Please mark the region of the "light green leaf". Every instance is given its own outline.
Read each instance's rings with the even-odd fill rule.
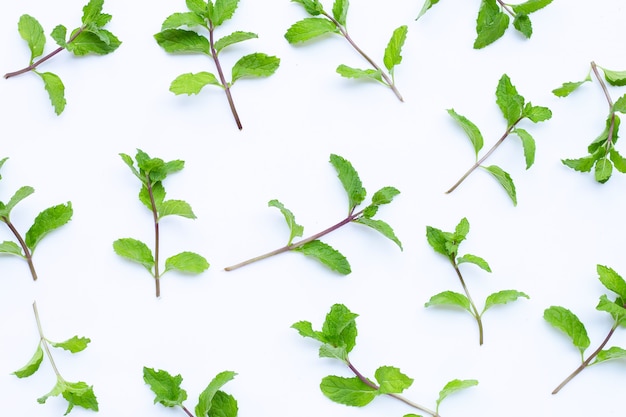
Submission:
[[[614,166],[618,171],[622,173],[626,173],[626,158],[622,157],[619,153],[618,151],[613,148],[612,147],[609,153],[610,160],[613,162]]]
[[[0,253],[12,254],[17,256],[24,257],[24,255],[21,248],[17,243],[10,241],[5,241],[0,243]]]
[[[185,26],[192,28],[198,26],[205,27],[205,21],[201,16],[194,12],[185,12],[183,13],[175,13],[167,17],[162,24],[161,29],[163,31],[169,29],[176,29]]]
[[[33,17],[27,14],[23,14],[18,21],[18,31],[21,37],[26,41],[31,52],[30,63],[33,63],[34,59],[42,55],[46,40],[43,28],[39,22]]]
[[[280,64],[280,59],[274,56],[270,56],[263,53],[254,53],[242,57],[235,63],[232,69],[232,79],[231,84],[233,84],[239,79],[243,77],[268,77],[275,73]]]
[[[621,297],[614,301],[609,300],[606,295],[602,295],[598,304],[595,308],[599,311],[604,311],[609,313],[613,317],[615,321],[623,325],[626,321],[626,307],[625,309]]]
[[[101,16],[103,7],[104,0],[90,0],[83,8],[83,15],[81,20],[83,24],[88,24],[97,20]]]
[[[612,142],[616,143],[618,139],[619,127],[621,123],[620,117],[615,113],[610,113],[606,121],[605,126],[602,132],[588,147],[588,152],[592,154],[604,147],[609,137],[609,129],[610,131],[613,124],[612,131]],[[599,156],[604,156],[605,154],[604,152]]]
[[[595,364],[609,360],[626,358],[626,350],[615,346],[605,350],[601,350],[597,355],[595,359],[591,364],[591,365]]]
[[[338,30],[334,23],[324,18],[306,18],[293,24],[284,35],[287,41],[291,44],[307,41],[320,36],[330,33],[338,33]]]
[[[431,247],[437,252],[447,257],[454,255],[454,250],[452,253],[449,251],[447,243],[452,239],[452,234],[430,226],[427,226],[426,230],[426,234],[427,240]]]
[[[562,159],[561,162],[565,165],[577,171],[582,172],[590,172],[594,165],[597,158],[593,155],[588,156],[577,159]]]
[[[532,35],[532,23],[530,19],[527,15],[523,14],[516,14],[513,23],[514,28],[524,35],[526,38],[530,38]]]
[[[552,90],[552,93],[558,97],[566,97],[576,90],[583,84],[587,82],[591,82],[592,80],[589,73],[584,80],[577,82],[567,82],[563,83],[561,87]]]
[[[207,13],[208,8],[207,1],[203,0],[185,0],[186,5],[188,9],[197,14],[201,16],[205,16]]]
[[[91,53],[99,55],[105,55],[113,52],[121,45],[121,41],[114,35],[110,32],[104,29],[99,29],[97,30],[85,30],[78,34],[73,41],[66,44],[67,50],[78,56],[83,56]],[[74,36],[75,32],[71,35]]]
[[[394,230],[385,222],[381,220],[372,219],[370,218],[362,217],[355,220],[355,222],[365,225],[379,232],[389,239],[396,243],[401,250],[403,249],[402,244],[395,234]]]
[[[295,323],[290,327],[298,331],[299,334],[303,337],[307,337],[312,338],[322,343],[326,343],[327,342],[326,338],[322,332],[313,330],[311,322],[306,321],[300,321]]]
[[[467,380],[462,380],[456,379],[447,383],[441,391],[440,390],[439,396],[436,402],[436,411],[439,412],[439,407],[442,401],[450,395],[461,390],[478,385],[478,381],[473,379]]]
[[[476,125],[465,117],[457,113],[456,113],[454,109],[448,109],[447,111],[450,116],[460,125],[465,132],[469,138],[473,146],[475,152],[476,160],[479,152],[482,148],[484,143],[482,134]]]
[[[238,413],[238,406],[237,402],[233,396],[222,391],[217,391],[213,399],[213,403],[211,412],[209,417],[236,417]]]
[[[366,384],[357,377],[346,378],[331,375],[323,378],[320,386],[321,390],[325,396],[334,402],[350,406],[362,407],[370,403],[380,392]]]
[[[143,378],[146,384],[148,384],[155,395],[154,404],[159,403],[167,407],[182,406],[183,402],[187,399],[187,394],[185,390],[180,387],[181,383],[183,379],[181,375],[173,376],[166,371],[162,370],[155,370],[147,367],[143,367]]]
[[[62,394],[65,389],[67,385],[67,383],[59,377],[57,377],[57,381],[55,385],[52,389],[52,390],[43,396],[38,398],[37,401],[38,403],[43,404],[46,402],[49,397],[54,397]]]
[[[536,123],[548,120],[552,117],[552,113],[550,109],[546,107],[538,106],[533,106],[529,101],[525,106],[522,115],[524,117],[526,117],[533,122]]]
[[[65,26],[61,25],[57,25],[52,31],[50,36],[51,36],[60,47],[65,48],[67,47],[66,36],[67,38],[67,29]]]
[[[606,158],[601,158],[596,161],[595,168],[594,172],[595,180],[600,183],[606,183],[610,178],[612,174],[613,166],[610,160]]]
[[[378,81],[383,82],[382,76],[380,70],[370,69],[360,69],[351,67],[341,64],[336,68],[336,72],[340,75],[345,78],[360,79],[370,79]]]
[[[626,114],[626,95],[623,95],[617,100],[613,106],[613,111],[618,112],[625,114]]]
[[[228,20],[232,17],[238,6],[239,0],[215,0],[212,16],[212,20],[215,27],[220,26],[224,21]]]
[[[161,182],[156,182],[151,186],[152,192],[152,198],[154,199],[154,203],[157,210],[158,211],[162,204],[166,195],[165,190]],[[148,189],[145,183],[143,183],[139,193],[139,200],[143,203],[146,208],[152,212],[152,201],[149,194]]]
[[[440,1],[438,0],[425,0],[421,10],[416,19],[417,20],[427,12],[433,5],[438,3]]]
[[[401,372],[398,368],[389,366],[380,366],[375,373],[375,377],[379,385],[379,390],[380,394],[392,394],[390,393],[398,394],[409,388],[412,384],[414,380]]]
[[[319,347],[319,358],[326,358],[337,359],[347,364],[348,362],[348,354],[347,350],[345,346],[333,346],[329,344],[325,343]]]
[[[56,75],[52,73],[48,72],[42,73],[35,71],[42,79],[44,83],[45,88],[48,93],[51,103],[54,109],[56,114],[59,115],[63,112],[66,105],[66,100],[64,94],[65,89],[63,84],[60,78]]]
[[[158,213],[159,215],[159,219],[169,215],[175,215],[191,219],[195,219],[196,217],[192,210],[191,206],[187,202],[180,200],[168,200],[162,202],[159,207]]]
[[[485,305],[483,309],[483,313],[490,308],[495,305],[507,304],[507,303],[515,301],[520,298],[525,298],[529,299],[528,295],[522,292],[514,290],[503,290],[498,292],[491,294],[486,298]]]
[[[18,370],[12,373],[19,378],[23,378],[28,377],[35,373],[39,368],[43,360],[44,355],[43,350],[40,343],[37,348],[34,354],[27,364]]]
[[[458,264],[465,263],[471,263],[475,265],[488,272],[492,272],[488,264],[483,258],[474,255],[468,254],[466,254],[462,256],[457,258],[457,260],[456,260]]]
[[[357,172],[349,161],[340,156],[331,153],[330,158],[330,162],[335,168],[339,178],[348,196],[349,204],[349,211],[351,214],[355,207],[362,203],[366,196],[366,191],[362,184]]]
[[[527,0],[526,2],[516,5],[512,6],[514,12],[520,14],[529,14],[537,11],[545,7],[550,4],[554,0]]]
[[[382,188],[375,193],[372,197],[372,205],[380,205],[387,204],[391,203],[394,197],[400,194],[400,191],[394,187],[387,186]]]
[[[79,406],[83,408],[97,412],[99,409],[97,399],[92,386],[88,386],[85,382],[66,382],[65,387],[61,394],[68,402],[68,407],[65,413],[66,416],[75,406]]]
[[[172,81],[169,90],[175,94],[179,95],[184,94],[190,95],[195,94],[199,94],[203,87],[207,85],[214,85],[219,87],[223,87],[215,75],[209,72],[204,71],[197,73],[190,73],[182,74]]]
[[[279,209],[283,215],[288,226],[290,231],[290,236],[287,245],[291,245],[292,242],[295,237],[300,237],[303,235],[304,227],[300,225],[296,222],[295,217],[292,212],[288,209],[278,200],[275,199],[268,202],[268,206],[275,207]]]
[[[346,26],[346,22],[347,14],[349,6],[349,0],[334,0],[333,6],[332,10],[333,16],[342,26]]]
[[[493,166],[483,167],[497,180],[507,193],[515,206],[517,205],[516,191],[515,186],[512,179],[508,173],[503,170],[498,166],[492,165]]]
[[[343,275],[347,275],[352,271],[349,263],[343,255],[329,245],[318,240],[314,240],[292,250],[302,253],[307,256],[314,258],[331,269]]]
[[[622,86],[626,85],[626,71],[614,71],[602,68],[606,81],[610,84],[614,86]]]
[[[203,36],[193,31],[178,29],[168,29],[154,35],[156,41],[166,52],[175,53],[183,53],[187,52],[196,53],[202,53],[207,55],[211,55],[209,41]]]
[[[500,79],[496,91],[496,102],[508,123],[508,127],[512,126],[522,117],[524,106],[524,98],[520,95],[518,93],[516,89],[512,84],[508,75],[504,74]]]
[[[599,279],[604,286],[611,291],[617,294],[621,298],[626,300],[626,281],[613,269],[609,267],[601,265],[597,265],[597,272],[599,275]]]
[[[545,310],[543,315],[544,319],[554,327],[564,332],[572,341],[574,345],[580,350],[581,354],[589,347],[590,343],[585,327],[580,321],[577,316],[567,309],[559,306],[552,306]]]
[[[524,129],[517,128],[511,131],[521,139],[523,147],[526,164],[526,169],[529,169],[533,164],[535,160],[536,144],[534,138]]]
[[[258,38],[257,34],[250,32],[236,31],[221,38],[215,42],[215,48],[218,53],[226,47],[236,43],[242,42],[246,40]]]
[[[237,374],[232,371],[223,371],[216,375],[200,395],[198,404],[195,408],[196,417],[202,417],[213,416],[217,415],[213,412],[214,398],[217,392],[219,392],[220,388],[228,382],[232,380]]]
[[[473,45],[474,49],[481,49],[492,43],[501,37],[502,37],[509,24],[509,17],[506,13],[502,12],[495,0],[482,0],[476,24],[476,29],[477,37]]]
[[[351,312],[344,304],[334,304],[326,317],[322,327],[322,332],[325,343],[335,347],[345,347],[347,353],[351,352],[356,344],[357,329],[355,321],[359,314]]]
[[[187,273],[198,274],[203,272],[208,269],[210,265],[205,258],[195,253],[186,251],[168,258],[165,263],[165,272],[172,270],[176,270]]]
[[[146,244],[138,240],[131,238],[124,238],[116,240],[113,244],[113,248],[116,254],[132,261],[142,264],[149,271],[151,271],[154,265],[154,259],[151,251]]]
[[[471,313],[470,305],[469,301],[465,295],[451,291],[445,291],[431,297],[429,301],[425,303],[425,307],[438,306],[453,306],[460,307],[467,311]]]
[[[383,61],[385,66],[390,73],[392,73],[394,67],[400,64],[402,60],[401,52],[404,44],[406,40],[408,28],[405,24],[395,29],[390,40],[385,50]]]
[[[35,192],[34,188],[28,186],[24,186],[19,188],[10,199],[4,206],[0,205],[0,217],[10,218],[10,214],[13,208],[21,201]]]
[[[72,352],[70,353],[75,353],[80,352],[87,348],[88,344],[92,341],[89,338],[74,336],[73,337],[65,341],[57,343],[51,341],[50,343],[53,347],[60,348]]]
[[[323,13],[323,7],[321,3],[317,0],[292,0],[290,1],[295,2],[301,4],[310,15],[314,16],[319,15],[322,11]]]
[[[54,206],[46,209],[39,213],[35,219],[33,224],[26,233],[25,238],[25,242],[28,248],[33,252],[38,244],[47,234],[69,222],[73,215],[73,211],[71,202],[66,202],[68,203]]]

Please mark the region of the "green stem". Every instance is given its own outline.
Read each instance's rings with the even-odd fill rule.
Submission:
[[[59,380],[63,380],[57,368],[48,346],[47,340],[44,335],[43,332],[36,303],[37,302],[33,302],[33,308],[40,337],[40,343],[43,347],[49,360],[54,371],[56,375]]]
[[[613,135],[615,128],[615,118],[616,116],[613,107],[613,102],[611,98],[607,87],[605,83],[599,73],[596,64],[593,60],[591,63],[591,67],[596,78],[600,84],[603,91],[606,99],[609,106],[610,115],[610,119],[606,146],[605,147],[608,156],[609,151],[613,144]]]
[[[152,211],[153,215],[155,239],[155,251],[154,255],[155,261],[154,270],[154,274],[156,290],[156,298],[160,297],[160,280],[159,261],[160,243],[158,210],[157,209],[154,197],[152,185],[149,175],[150,174],[146,174],[146,185],[151,204]]]
[[[22,237],[14,226],[11,222],[8,217],[1,217],[2,221],[5,222],[14,235],[18,241],[21,247],[24,252],[24,257],[28,264],[33,280],[36,281],[38,277],[36,272],[32,258],[32,254],[29,249]]]
[[[455,259],[455,255],[451,256],[450,259],[460,281],[466,296],[470,304],[472,310],[472,314],[476,319],[479,331],[479,344],[482,345],[483,343],[483,329],[482,318],[471,296],[457,264]]]

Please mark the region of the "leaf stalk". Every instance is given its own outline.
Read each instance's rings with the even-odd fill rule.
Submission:
[[[470,294],[463,277],[461,273],[455,258],[457,254],[455,254],[450,257],[450,260],[456,272],[472,310],[472,314],[474,317],[476,319],[479,331],[479,344],[483,346],[483,336],[484,334],[483,329],[482,318]]]
[[[152,183],[150,179],[149,174],[146,174],[146,185],[151,204],[151,208],[153,215],[155,235],[155,248],[154,259],[155,257],[154,273],[156,292],[156,298],[160,297],[160,279],[159,262],[160,242],[159,223],[158,212],[155,201],[153,192]]]
[[[49,360],[54,372],[59,380],[63,380],[51,354],[47,341],[43,333],[42,327],[37,307],[36,302],[33,302],[33,308],[38,330],[40,338],[40,343],[43,347]]]
[[[33,263],[32,254],[29,249],[24,240],[20,234],[15,227],[7,217],[2,217],[2,221],[5,222],[18,241],[21,247],[24,252],[24,256],[28,264],[33,280],[36,281],[38,277]]]

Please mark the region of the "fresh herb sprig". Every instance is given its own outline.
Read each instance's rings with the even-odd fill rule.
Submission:
[[[190,205],[182,200],[165,200],[166,193],[162,183],[168,175],[184,169],[184,161],[178,160],[166,162],[159,158],[152,158],[146,153],[138,149],[135,158],[137,165],[129,155],[122,153],[120,155],[122,159],[140,181],[142,185],[138,196],[141,203],[152,212],[154,227],[154,252],[143,242],[133,238],[124,238],[116,240],[113,244],[114,251],[120,256],[143,265],[151,274],[155,280],[156,292],[156,297],[160,297],[160,280],[165,273],[172,270],[177,270],[184,273],[199,274],[209,268],[209,264],[205,258],[195,253],[186,251],[170,257],[166,259],[164,271],[160,271],[160,222],[164,216],[174,215],[192,219],[196,217]]]
[[[25,259],[29,267],[33,280],[37,280],[38,276],[35,269],[33,261],[33,256],[35,249],[41,240],[50,232],[64,225],[70,221],[73,214],[73,211],[71,202],[50,207],[44,210],[37,215],[32,225],[23,238],[10,219],[11,213],[15,206],[24,199],[34,193],[34,188],[27,186],[23,186],[17,190],[7,203],[0,202],[0,221],[5,223],[17,240],[17,243],[13,241],[6,241],[0,242],[0,254],[7,254],[17,256]],[[1,168],[8,158],[0,159],[0,168]]]
[[[560,384],[553,390],[552,394],[556,394],[579,373],[589,366],[615,359],[626,358],[626,350],[615,346],[604,349],[618,327],[626,327],[626,281],[614,270],[608,266],[597,265],[597,272],[601,283],[610,291],[617,295],[612,301],[606,293],[600,297],[596,310],[609,313],[613,319],[613,323],[607,335],[596,350],[594,350],[585,360],[584,353],[591,344],[585,326],[576,315],[566,308],[558,306],[552,306],[544,311],[544,318],[549,324],[562,331],[570,338],[574,346],[579,350],[581,357],[581,364]]]
[[[591,68],[586,78],[581,81],[563,83],[562,86],[552,91],[557,97],[566,97],[576,90],[582,85],[592,81],[591,71],[599,82],[609,106],[609,113],[602,133],[592,141],[587,150],[589,155],[576,159],[563,159],[561,163],[579,172],[590,172],[593,168],[595,180],[600,183],[606,183],[610,178],[613,172],[613,165],[620,173],[626,173],[626,159],[614,148],[617,141],[620,123],[620,119],[616,112],[626,114],[626,94],[622,96],[614,103],[606,85],[600,74],[599,69],[603,72],[605,81],[614,86],[626,86],[626,71],[614,71],[598,66],[595,62],[591,62]]]
[[[77,353],[86,349],[91,340],[88,338],[75,336],[62,342],[54,342],[44,336],[36,303],[33,303],[33,308],[39,334],[40,338],[35,353],[26,365],[12,373],[19,378],[25,378],[31,376],[39,369],[44,357],[44,352],[47,357],[56,376],[56,384],[50,392],[36,400],[41,404],[44,404],[48,398],[61,395],[68,403],[68,407],[65,413],[67,415],[76,406],[95,411],[98,411],[98,402],[93,390],[93,387],[82,381],[76,382],[69,382],[62,377],[52,357],[50,347],[59,348],[66,350],[72,353]]]
[[[469,292],[468,288],[460,270],[460,264],[465,263],[473,264],[487,272],[492,273],[489,265],[483,258],[470,254],[459,256],[458,249],[461,243],[465,240],[470,228],[468,220],[464,217],[456,227],[454,232],[446,232],[430,226],[426,228],[427,241],[435,251],[447,257],[450,261],[462,286],[465,295],[451,291],[446,291],[432,296],[425,306],[453,306],[462,308],[471,314],[477,322],[479,333],[479,344],[483,345],[483,329],[482,316],[489,308],[514,301],[522,297],[529,298],[527,294],[516,290],[504,290],[491,294],[486,298],[483,309],[479,311]]]
[[[211,57],[214,62],[217,73],[217,77],[212,73],[206,71],[182,74],[171,82],[170,91],[177,95],[184,94],[198,94],[205,85],[216,85],[224,90],[232,113],[238,129],[242,130],[242,125],[232,97],[231,88],[236,81],[245,77],[268,77],[275,73],[281,63],[279,58],[262,53],[253,53],[242,57],[234,65],[231,70],[231,81],[227,82],[219,57],[220,52],[230,45],[259,37],[253,32],[236,31],[215,41],[215,30],[226,21],[231,19],[238,6],[239,0],[185,0],[189,12],[175,13],[167,17],[163,23],[160,32],[154,35],[157,42],[167,53],[198,53]]]
[[[527,39],[531,37],[533,32],[532,24],[529,15],[543,8],[552,3],[552,0],[529,0],[520,4],[511,4],[507,3],[502,0],[482,0],[479,10],[476,22],[476,30],[477,36],[473,45],[473,49],[481,49],[491,44],[503,36],[510,23],[510,17],[513,17],[513,27],[523,35]],[[425,14],[433,5],[438,3],[440,0],[426,0],[416,20]]]
[[[221,390],[222,386],[234,378],[237,374],[231,371],[225,371],[218,373],[199,396],[198,403],[195,408],[195,415],[183,404],[187,397],[187,393],[181,386],[183,378],[180,374],[173,376],[166,371],[143,367],[143,378],[155,395],[154,404],[159,403],[166,407],[180,407],[188,417],[207,417],[211,416],[230,417],[236,417],[238,412],[238,405],[236,399],[231,395]]]
[[[383,63],[387,73],[356,44],[349,34],[347,28],[347,16],[349,4],[349,0],[334,0],[331,14],[325,10],[319,0],[290,0],[302,5],[307,13],[312,17],[301,20],[292,25],[285,33],[285,37],[290,44],[295,44],[311,40],[326,34],[337,34],[345,38],[348,42],[370,65],[372,69],[360,69],[341,64],[336,68],[337,73],[346,78],[374,80],[390,88],[399,100],[403,101],[402,96],[396,86],[394,74],[395,67],[400,64],[402,60],[401,51],[406,39],[408,28],[405,24],[395,29],[384,53]]]
[[[370,403],[378,396],[387,395],[401,401],[415,409],[422,411],[434,417],[440,417],[439,408],[441,403],[446,397],[455,392],[478,384],[477,380],[460,380],[456,379],[448,382],[440,392],[434,411],[399,395],[411,386],[414,380],[401,372],[398,368],[390,366],[381,366],[375,372],[376,383],[364,376],[349,360],[349,354],[356,345],[357,328],[355,320],[358,316],[342,304],[334,304],[327,315],[320,331],[313,330],[312,324],[307,321],[299,321],[291,326],[302,336],[314,339],[322,344],[319,349],[319,356],[339,360],[344,364],[354,373],[354,377],[327,376],[323,378],[320,387],[323,394],[332,401],[349,406],[363,407]],[[408,414],[407,416],[417,416],[414,414]]]
[[[535,106],[528,102],[517,92],[508,75],[504,74],[500,79],[496,91],[496,102],[502,113],[507,123],[506,130],[499,140],[478,160],[478,155],[483,146],[483,137],[477,126],[472,122],[452,109],[446,110],[449,114],[462,128],[469,138],[473,146],[475,153],[476,163],[445,193],[452,193],[477,167],[482,167],[494,177],[507,193],[514,205],[517,205],[517,198],[515,186],[511,176],[497,165],[483,166],[485,161],[503,142],[510,134],[515,134],[521,139],[526,163],[526,170],[534,164],[536,145],[534,139],[527,130],[517,127],[522,120],[527,119],[534,123],[542,122],[548,120],[552,117],[552,112],[547,107]]]
[[[88,54],[105,55],[113,52],[121,45],[121,41],[113,34],[103,27],[111,20],[112,16],[101,12],[105,0],[91,0],[83,8],[82,24],[71,32],[68,39],[66,26],[58,25],[53,29],[50,35],[59,47],[40,59],[35,60],[43,54],[46,40],[42,26],[35,18],[27,14],[22,15],[18,22],[18,31],[20,35],[27,43],[31,53],[29,65],[23,69],[5,74],[6,79],[32,71],[38,75],[43,81],[56,114],[60,115],[66,107],[65,87],[59,76],[50,72],[38,72],[37,67],[65,49],[77,56],[83,56]]]
[[[400,191],[393,187],[383,187],[374,194],[369,205],[362,209],[357,211],[358,206],[364,201],[367,193],[356,171],[350,162],[338,155],[330,154],[330,162],[336,170],[339,178],[348,196],[348,215],[344,219],[332,226],[314,235],[293,243],[294,238],[303,236],[304,227],[298,224],[293,213],[277,200],[271,200],[267,205],[280,209],[290,230],[290,235],[286,245],[280,248],[265,254],[226,268],[227,272],[267,258],[289,251],[296,251],[313,258],[340,274],[346,275],[351,272],[351,267],[345,256],[329,245],[319,240],[322,237],[349,223],[358,223],[374,229],[398,245],[402,251],[402,245],[391,227],[386,222],[373,218],[377,213],[380,205],[389,204]]]

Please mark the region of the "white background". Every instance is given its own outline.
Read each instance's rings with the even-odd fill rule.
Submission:
[[[608,265],[626,276],[623,242],[626,176],[618,173],[605,185],[563,166],[559,159],[585,156],[587,144],[601,132],[609,108],[596,80],[566,99],[555,98],[550,91],[565,82],[583,80],[592,60],[613,71],[626,69],[623,51],[626,11],[620,0],[558,1],[531,16],[535,33],[529,41],[510,28],[502,39],[482,50],[472,50],[479,1],[442,1],[416,22],[422,1],[351,1],[347,28],[360,46],[380,63],[391,32],[402,24],[410,28],[395,80],[406,101],[401,104],[385,86],[343,79],[334,72],[338,64],[366,68],[364,61],[339,37],[328,37],[293,47],[282,37],[289,26],[307,15],[300,5],[285,0],[241,1],[234,17],[218,30],[222,37],[235,29],[256,32],[260,38],[227,48],[221,55],[227,70],[242,55],[258,51],[281,57],[280,69],[268,79],[238,81],[232,91],[245,129],[237,131],[222,91],[208,86],[198,96],[174,96],[168,85],[180,73],[215,70],[207,57],[167,55],[152,38],[167,15],[185,10],[185,2],[107,1],[103,9],[114,17],[107,27],[124,42],[112,55],[77,58],[63,52],[39,68],[60,75],[66,86],[67,108],[56,117],[38,76],[28,74],[0,82],[0,157],[9,157],[0,174],[0,200],[6,202],[18,187],[31,184],[37,192],[16,207],[11,219],[23,233],[42,209],[71,200],[75,211],[72,221],[43,240],[34,256],[40,279],[33,283],[24,260],[0,256],[0,400],[3,416],[59,416],[65,411],[65,400],[51,397],[45,405],[36,403],[56,382],[47,358],[37,374],[22,380],[10,374],[28,362],[39,340],[31,305],[37,301],[46,337],[59,342],[77,334],[93,340],[83,353],[52,352],[65,379],[93,384],[102,416],[180,416],[184,413],[153,404],[153,395],[142,379],[143,365],[183,374],[189,410],[215,373],[231,369],[239,375],[223,388],[239,401],[240,416],[400,416],[415,411],[390,398],[379,398],[362,410],[333,403],[318,390],[325,375],[352,376],[339,362],[317,358],[318,343],[300,337],[290,325],[304,319],[319,329],[332,304],[341,302],[358,315],[359,336],[350,360],[370,378],[378,366],[394,365],[416,380],[405,396],[432,409],[442,385],[454,378],[479,380],[479,385],[448,398],[439,409],[443,416],[618,416],[626,373],[623,360],[586,369],[556,396],[549,394],[579,363],[579,354],[566,337],[542,320],[544,308],[561,304],[576,313],[587,326],[594,351],[612,325],[609,315],[594,310],[599,296],[606,292],[597,279],[596,264]],[[403,192],[379,213],[403,242],[404,252],[376,232],[351,224],[323,239],[346,255],[354,272],[341,277],[299,254],[289,253],[228,273],[222,268],[286,244],[288,230],[279,211],[266,205],[276,197],[293,211],[308,237],[345,217],[348,201],[328,157],[332,152],[352,161],[369,193],[391,184]],[[122,237],[140,238],[152,246],[152,215],[137,201],[139,183],[117,154],[135,154],[136,147],[164,160],[183,159],[186,168],[164,182],[169,197],[189,201],[198,219],[167,218],[161,223],[163,259],[186,249],[203,254],[212,265],[202,276],[165,275],[161,299],[155,299],[152,279],[144,269],[113,254],[112,241]],[[520,141],[512,136],[487,162],[508,170],[517,185],[519,205],[515,208],[499,185],[485,172],[475,172],[452,195],[443,194],[473,162],[472,146],[445,109],[454,108],[481,128],[487,150],[507,127],[495,102],[495,86],[505,72],[527,101],[552,108],[554,118],[541,124],[522,123],[537,141],[536,164],[526,172]],[[468,218],[472,229],[459,251],[482,256],[492,265],[492,275],[470,265],[462,266],[469,288],[480,306],[489,293],[508,288],[526,292],[532,298],[489,310],[484,316],[485,344],[479,347],[476,325],[470,315],[453,309],[423,308],[430,295],[446,290],[462,291],[449,262],[427,245],[426,225],[451,231],[463,216]],[[20,14],[37,17],[47,34],[60,22],[72,29],[80,24],[82,0],[3,2],[0,13],[1,72],[25,67],[30,52],[16,30]],[[619,328],[610,345],[626,346],[626,332]],[[12,238],[7,228],[0,228],[0,241]],[[614,100],[626,91],[611,87]],[[71,415],[93,415],[77,407]],[[50,37],[45,52],[54,49]]]

